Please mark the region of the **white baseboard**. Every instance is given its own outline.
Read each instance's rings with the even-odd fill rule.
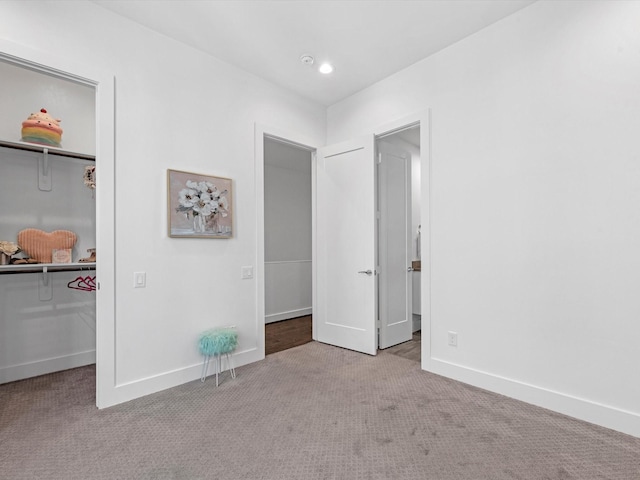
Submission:
[[[421,315],[413,313],[412,318],[412,333],[414,333],[420,330],[421,330]]]
[[[101,402],[97,407],[101,409],[109,407],[184,384],[193,381],[200,383],[200,378],[202,371],[202,360],[196,364],[152,376],[128,382],[116,383],[114,388],[100,396]],[[253,348],[232,354],[232,360],[234,369],[264,359],[264,349]],[[233,381],[226,370],[227,365],[225,360],[223,366],[224,373],[221,382]],[[210,382],[214,364],[210,364],[207,382]]]
[[[64,370],[96,363],[96,354],[94,350],[74,354],[31,362],[23,364],[5,367],[0,368],[0,384],[6,383]]]
[[[597,425],[640,438],[640,415],[636,413],[601,404],[591,401],[495,375],[437,359],[431,358],[422,364],[424,370],[496,393],[503,395],[559,413]]]
[[[312,314],[312,307],[294,310],[267,315],[265,317],[265,323],[271,323],[283,320],[304,316]]]

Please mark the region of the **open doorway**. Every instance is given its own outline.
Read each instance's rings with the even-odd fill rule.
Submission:
[[[415,161],[424,168],[413,168],[414,193],[417,206],[428,199],[429,171],[429,111],[424,111],[380,127],[374,132],[322,147],[309,146],[315,143],[297,134],[256,124],[257,231],[258,237],[257,264],[256,283],[258,335],[258,352],[265,352],[266,285],[264,192],[265,138],[310,151],[312,184],[312,339],[320,342],[372,355],[378,353],[377,314],[377,274],[376,193],[375,168],[376,140],[388,137],[393,141],[403,136],[410,136],[416,155]],[[430,328],[429,309],[414,316],[412,305],[406,340],[411,341],[413,330],[429,335]],[[413,280],[415,273],[406,269],[414,263],[410,260],[404,267],[405,276],[412,278],[412,292],[416,288],[416,299],[427,306],[429,301],[429,276],[425,275],[419,287]],[[423,235],[415,241],[420,243],[422,252],[429,252],[429,208],[415,208],[416,219],[421,222]],[[421,363],[424,369],[425,360],[430,358],[429,342],[421,342]],[[428,254],[421,259],[425,271],[429,271]]]
[[[378,306],[380,325],[378,346],[388,352],[414,361],[421,362],[421,306],[420,302],[421,266],[421,253],[420,249],[421,229],[420,194],[421,190],[420,125],[418,124],[376,138],[378,158],[378,265],[382,266],[379,279]],[[389,167],[395,157],[403,166]],[[394,334],[393,329],[399,330]]]
[[[264,215],[265,333],[265,355],[308,343],[312,338],[312,150],[272,137],[264,136]]]

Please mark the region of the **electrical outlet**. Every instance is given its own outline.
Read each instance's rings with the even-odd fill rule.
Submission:
[[[450,346],[457,347],[458,343],[458,336],[457,332],[448,331],[448,345]]]

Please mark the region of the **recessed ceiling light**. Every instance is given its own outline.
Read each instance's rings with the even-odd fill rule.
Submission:
[[[334,70],[334,68],[332,64],[326,62],[322,64],[321,64],[318,70],[320,71],[318,72],[325,74],[329,74],[333,72]]]

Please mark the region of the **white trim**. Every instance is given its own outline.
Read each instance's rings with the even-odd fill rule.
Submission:
[[[287,260],[285,261],[265,261],[264,264],[267,265],[283,264],[304,263],[310,263],[313,261],[311,260]]]
[[[308,307],[299,309],[283,312],[276,313],[265,316],[265,324],[272,323],[280,321],[304,316],[311,315],[313,311],[312,307]]]
[[[380,127],[384,130],[380,133],[376,133],[376,140],[384,140],[386,137],[420,126],[420,120],[416,120],[412,122],[408,123],[404,123],[405,119],[401,119],[403,120],[393,122],[393,123]]]
[[[431,226],[431,166],[432,162],[431,149],[431,112],[429,108],[400,118],[375,128],[374,133],[376,140],[411,127],[420,126],[421,202],[421,218],[422,232],[421,239],[422,265],[421,288],[420,292],[422,309],[421,322],[422,339],[421,344],[421,369],[430,371],[431,355],[431,269],[431,257],[430,252]]]
[[[0,384],[11,382],[55,372],[93,364],[96,362],[96,357],[95,350],[86,351],[58,357],[39,360],[32,362],[0,368]]]
[[[158,392],[199,379],[202,371],[202,362],[200,362],[170,371],[120,384],[114,388],[112,393],[113,405],[125,402],[144,396]],[[234,369],[260,360],[264,358],[264,353],[261,358],[259,349],[253,348],[235,352],[231,355]],[[227,377],[224,377],[223,382],[229,381]]]
[[[286,145],[310,152],[314,152],[315,148],[309,146],[304,144],[298,143],[297,141],[293,141],[278,135],[273,134],[265,133],[264,138]]]
[[[316,220],[317,218],[317,149],[312,152],[311,168],[312,176],[311,180],[312,182],[312,312],[317,305],[317,233],[318,233]],[[317,322],[312,318],[312,339],[317,340]]]
[[[622,432],[633,436],[640,437],[640,415],[610,406],[604,405],[587,400],[489,373],[435,358],[430,358],[430,372],[509,397],[591,423]]]

